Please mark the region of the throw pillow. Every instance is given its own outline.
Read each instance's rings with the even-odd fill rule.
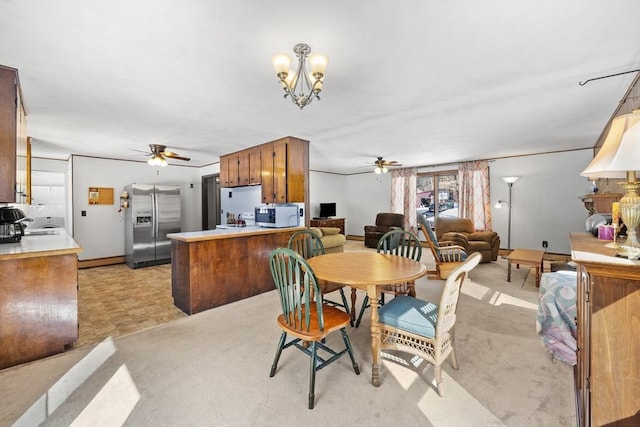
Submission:
[[[340,228],[336,227],[320,227],[320,229],[324,236],[325,235],[334,235],[339,234],[340,230]]]
[[[315,227],[310,227],[309,230],[315,234],[318,238],[321,238],[323,235],[323,233],[319,228]]]

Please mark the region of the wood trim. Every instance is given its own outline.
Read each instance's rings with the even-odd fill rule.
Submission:
[[[117,264],[125,264],[125,256],[115,256],[115,257],[111,257],[94,259],[78,261],[78,268],[82,269],[84,268],[88,268],[104,266],[112,265]]]

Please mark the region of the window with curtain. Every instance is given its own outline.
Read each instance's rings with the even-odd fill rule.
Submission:
[[[492,231],[491,216],[491,209],[489,179],[489,168],[487,160],[460,163],[458,171],[460,179],[460,216],[464,218],[468,218],[472,220],[476,230]]]
[[[417,190],[416,199],[416,206],[417,214],[423,216],[431,227],[434,228],[435,221],[439,216],[458,217],[459,198],[458,181],[458,174],[456,170],[423,173],[417,174],[416,186]]]
[[[392,194],[391,201],[391,209],[393,213],[400,213],[404,215],[404,229],[416,232],[417,228],[417,220],[415,207],[416,195],[416,184],[417,170],[414,168],[405,168],[403,169],[394,169],[391,171],[392,181],[391,190]]]

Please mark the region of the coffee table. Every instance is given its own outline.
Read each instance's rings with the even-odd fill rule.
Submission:
[[[536,269],[536,282],[535,280],[536,287],[539,287],[540,279],[540,275],[543,270],[543,263],[544,251],[527,249],[517,248],[507,256],[508,265],[507,270],[507,282],[511,282],[511,264],[515,262],[519,269],[519,265],[525,265],[533,267]]]

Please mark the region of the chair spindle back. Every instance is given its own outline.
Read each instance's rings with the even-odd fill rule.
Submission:
[[[420,261],[422,252],[422,249],[419,238],[412,232],[403,230],[393,230],[386,233],[380,239],[378,243],[377,250],[378,253],[391,254],[405,257],[416,261]]]
[[[282,312],[288,325],[293,329],[304,331],[309,331],[311,324],[311,310],[316,310],[319,330],[324,330],[323,307],[322,295],[313,271],[302,256],[288,248],[279,248],[272,251],[270,257],[270,266],[273,279],[280,298]]]
[[[465,262],[455,269],[447,279],[443,288],[438,309],[437,319],[435,331],[435,336],[441,336],[449,331],[455,325],[456,319],[456,311],[462,284],[469,271],[476,267],[482,258],[481,253],[473,253]]]

